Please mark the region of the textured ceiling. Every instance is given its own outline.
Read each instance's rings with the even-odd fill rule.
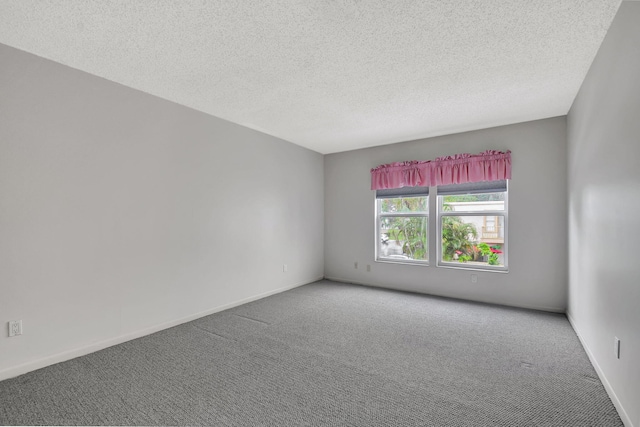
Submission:
[[[621,1],[617,0],[265,0],[175,1],[0,0],[0,42],[266,133],[322,153],[329,153],[562,115],[567,113]]]

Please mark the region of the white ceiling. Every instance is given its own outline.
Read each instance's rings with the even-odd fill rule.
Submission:
[[[148,0],[144,1],[66,0],[0,0],[0,42],[266,133],[322,153],[329,153],[562,115],[567,113],[621,1],[617,0],[323,0]]]

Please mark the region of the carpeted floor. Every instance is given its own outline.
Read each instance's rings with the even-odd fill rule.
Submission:
[[[338,426],[623,426],[620,419],[565,316],[322,281],[235,308],[79,358],[0,382],[0,425],[94,425]]]

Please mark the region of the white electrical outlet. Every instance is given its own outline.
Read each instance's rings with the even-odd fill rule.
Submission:
[[[18,320],[16,321],[9,321],[9,337],[17,336],[18,335],[22,335],[22,320]]]
[[[620,353],[621,346],[620,339],[616,337],[614,337],[614,353],[617,359],[620,359],[621,354]]]
[[[288,267],[287,264],[283,264],[283,272],[287,272],[288,271]]]
[[[471,283],[477,283],[478,279],[478,276],[475,274],[471,274]]]

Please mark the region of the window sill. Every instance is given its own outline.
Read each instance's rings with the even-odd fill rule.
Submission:
[[[492,272],[495,273],[509,273],[508,267],[492,267],[474,264],[457,263],[441,262],[437,264],[437,267],[470,271]]]
[[[427,261],[418,261],[404,260],[388,259],[382,258],[380,259],[375,259],[375,262],[379,263],[392,264],[410,265],[415,266],[419,266],[426,267],[430,266],[429,262]]]

